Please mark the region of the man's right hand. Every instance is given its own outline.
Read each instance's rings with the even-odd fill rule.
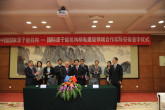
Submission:
[[[35,76],[36,75],[39,75],[40,73],[41,72],[36,72]]]
[[[111,81],[108,81],[109,84],[111,84]]]

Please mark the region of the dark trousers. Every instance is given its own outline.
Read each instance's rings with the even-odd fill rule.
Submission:
[[[58,82],[58,85],[62,84],[61,83],[61,76],[58,74],[56,74],[56,78]]]
[[[82,85],[86,85],[86,79],[85,78],[81,79],[83,80],[82,83]]]
[[[83,85],[84,85],[83,79],[79,78],[77,78],[77,83]]]
[[[39,85],[43,84],[43,79],[39,79],[41,80],[37,81],[37,85]]]
[[[120,84],[114,83],[111,84],[117,88],[117,102],[120,102],[121,97]]]
[[[51,78],[45,78],[45,84],[47,84],[47,81]]]

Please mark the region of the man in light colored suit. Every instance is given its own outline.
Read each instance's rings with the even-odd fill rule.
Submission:
[[[94,65],[91,69],[92,78],[97,78],[100,83],[100,74],[102,74],[102,70],[100,66],[97,65],[99,65],[99,61],[97,59],[95,62],[95,67]]]

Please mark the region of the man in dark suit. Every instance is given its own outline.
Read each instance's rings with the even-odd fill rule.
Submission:
[[[37,69],[33,68],[33,62],[31,59],[28,63],[28,67],[26,67],[24,71],[26,76],[26,81],[25,86],[36,85],[37,81],[36,76],[40,74],[40,72],[36,72],[36,70]]]
[[[74,61],[72,58],[70,61],[70,65],[69,66],[71,69],[75,66]]]
[[[75,66],[73,68],[74,74],[77,79],[77,83],[82,84],[80,85],[84,85],[83,80],[85,76],[85,69],[81,66],[79,64],[79,60],[76,59],[75,62]]]
[[[62,59],[59,59],[58,62],[59,65],[55,66],[54,72],[56,76],[56,78],[58,81],[58,86],[61,82],[61,78],[60,73],[61,71],[64,66],[62,64]]]
[[[81,67],[83,67],[85,71],[85,77],[83,79],[83,84],[86,85],[86,80],[88,80],[90,76],[89,75],[89,71],[88,66],[84,64],[84,59],[81,59],[80,61]]]
[[[66,76],[66,75],[71,76],[73,75],[73,71],[72,70],[69,66],[69,62],[67,60],[65,63],[65,67],[63,67],[60,73],[61,78],[60,82],[61,80],[61,83],[63,83]]]
[[[115,56],[113,59],[113,64],[110,68],[109,73],[109,83],[113,85],[117,88],[117,101],[120,102],[120,86],[122,81],[123,75],[123,70],[121,65],[117,64],[118,60],[117,56],[116,58]]]
[[[47,83],[47,82],[49,79],[54,77],[54,70],[52,66],[51,68],[51,62],[49,61],[47,61],[46,65],[48,66],[44,68],[45,82],[46,85]]]

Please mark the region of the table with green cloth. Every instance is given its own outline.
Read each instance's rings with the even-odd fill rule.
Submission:
[[[82,91],[82,97],[81,99],[78,95],[76,99],[76,100],[71,99],[68,103],[68,101],[64,101],[62,98],[58,97],[57,99],[55,98],[56,94],[58,91],[58,86],[47,86],[47,88],[42,88],[34,86],[30,86],[23,88],[24,104],[24,110],[116,110],[117,104],[117,88],[111,85],[100,85],[99,88],[93,88],[93,86],[89,86],[87,87],[83,86]]]

